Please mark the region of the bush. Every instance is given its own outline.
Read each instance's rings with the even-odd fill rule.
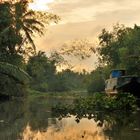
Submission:
[[[0,96],[10,96],[10,97],[12,96],[17,97],[21,97],[26,96],[26,88],[27,90],[26,85],[21,84],[16,81],[13,79],[8,77],[8,76],[0,74],[0,78],[1,76],[0,81],[0,90],[1,88]]]
[[[132,95],[128,93],[121,93],[113,97],[110,97],[102,93],[97,93],[92,96],[88,97],[83,97],[76,99],[72,105],[58,105],[54,107],[53,106],[53,111],[59,113],[57,112],[61,113],[60,115],[66,114],[71,113],[69,114],[76,115],[85,116],[87,114],[92,114],[97,111],[107,111],[111,112],[119,110],[121,111],[125,111],[136,110],[137,107],[136,102],[136,98]]]

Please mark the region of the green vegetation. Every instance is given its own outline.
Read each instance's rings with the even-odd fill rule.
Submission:
[[[140,69],[139,71],[140,59],[139,55],[140,53],[140,42],[139,38],[140,32],[140,27],[136,25],[134,25],[134,28],[126,27],[123,25],[117,25],[113,27],[113,31],[110,31],[110,32],[103,29],[102,32],[99,37],[100,45],[100,49],[99,47],[98,52],[100,56],[100,63],[104,65],[107,64],[111,68],[115,69],[116,68],[123,68],[127,70],[128,72],[128,74],[135,74],[139,75]]]
[[[55,91],[51,92],[41,92],[36,90],[28,89],[27,91],[30,96],[28,96],[31,100],[36,98],[40,99],[38,98],[46,99],[50,97],[64,99],[75,99],[80,97],[83,96],[83,97],[87,96],[87,92],[69,91],[65,92],[67,91],[63,92],[53,92]]]
[[[45,25],[47,25],[52,21],[57,22],[58,18],[57,16],[49,13],[37,12],[28,9],[28,1],[20,1],[18,2],[6,2],[0,3],[0,13],[1,17],[0,22],[0,48],[1,56],[4,55],[14,55],[14,54],[22,56],[25,54],[29,54],[31,51],[32,50],[36,51],[36,47],[33,40],[33,36],[36,34],[43,35],[44,31]]]
[[[110,97],[104,94],[105,82],[109,75],[109,72],[113,69],[126,69],[129,75],[133,74],[140,76],[140,26],[136,25],[132,28],[117,24],[114,26],[112,31],[103,30],[99,36],[99,43],[97,49],[94,48],[94,45],[85,39],[71,41],[67,44],[64,44],[60,51],[55,51],[48,55],[44,52],[40,51],[37,52],[36,46],[34,42],[34,37],[37,35],[42,36],[44,33],[48,25],[52,22],[57,23],[60,18],[56,15],[50,13],[33,11],[28,8],[29,1],[23,0],[17,1],[12,1],[0,2],[0,99],[9,99],[9,97],[15,97],[11,101],[5,102],[0,102],[0,131],[1,131],[0,135],[1,139],[10,139],[8,138],[16,139],[21,136],[24,129],[29,125],[33,131],[42,131],[43,133],[47,130],[46,127],[52,123],[56,124],[57,118],[61,119],[68,116],[75,115],[77,124],[82,118],[94,119],[98,126],[105,126],[107,134],[112,129],[121,131],[117,125],[118,121],[122,128],[131,127],[135,124],[139,129],[139,123],[134,120],[139,120],[139,115],[135,115],[134,119],[132,113],[136,113],[137,107],[137,99],[132,95],[128,93],[122,93],[115,95],[117,96]],[[90,57],[93,53],[97,55],[98,59],[98,64],[94,70],[90,72],[85,71],[84,68],[82,72],[75,72],[65,58],[68,56],[77,58],[81,61]],[[66,64],[68,68],[61,71],[57,71],[57,67],[63,68]],[[30,94],[27,98],[23,98],[26,94]],[[16,97],[23,97],[17,99]]]
[[[30,58],[27,65],[27,71],[32,78],[32,80],[30,84],[30,86],[32,89],[37,90],[43,92],[53,91],[56,92],[61,92],[74,90],[78,90],[85,89],[85,85],[84,81],[86,74],[85,74],[74,72],[69,69],[64,70],[61,72],[57,72],[56,69],[56,65],[58,64],[58,60],[57,58],[57,62],[55,58],[52,59],[52,55],[51,57],[47,57],[45,53],[40,51],[37,54],[31,57]],[[72,81],[74,82],[71,82]]]
[[[132,95],[127,93],[125,94],[123,93],[113,97],[110,97],[102,93],[97,93],[92,96],[78,98],[74,100],[73,104],[62,104],[64,103],[55,106],[52,108],[55,115],[63,116],[68,117],[66,116],[73,115],[81,118],[84,117],[89,117],[89,116],[94,118],[96,116],[91,116],[96,112],[100,111],[107,112],[125,111],[132,110],[130,111],[135,111],[137,107],[136,102],[136,98]]]
[[[11,139],[9,140],[24,139],[22,138],[23,130],[28,126],[30,126],[32,131],[35,132],[41,131],[43,134],[47,131],[48,134],[49,127],[54,128],[54,132],[58,127],[57,131],[58,133],[61,128],[61,124],[61,120],[58,124],[58,120],[55,118],[60,116],[53,116],[52,111],[51,113],[51,108],[55,103],[59,104],[59,102],[62,102],[62,99],[57,100],[55,97],[52,101],[50,98],[43,99],[45,98],[41,98],[30,101],[28,100],[20,100],[22,99],[7,101],[9,102],[4,102],[0,103],[0,134],[0,138],[6,140]],[[94,121],[96,121],[98,126],[104,127],[103,128],[105,135],[115,139],[125,139],[129,137],[129,140],[135,139],[139,140],[140,135],[139,131],[140,117],[139,118],[140,114],[139,112],[128,112],[120,111],[120,110],[115,112],[109,111],[111,112],[106,112],[98,111],[94,112],[94,116],[92,115],[91,117],[87,115],[83,117],[85,118],[91,119],[91,123],[94,127]],[[74,120],[78,122],[83,118],[80,118],[80,115]],[[68,119],[66,120],[71,120],[67,123],[73,123],[73,116],[72,119]],[[68,104],[67,100],[63,100],[63,103],[67,103]],[[70,140],[73,135],[73,132],[70,136],[69,140]],[[63,122],[66,122],[65,118],[64,121],[62,119],[62,123]],[[27,139],[32,138],[34,138],[29,136]],[[84,133],[80,131],[80,135]],[[51,132],[50,135],[52,134]]]
[[[39,51],[37,54],[29,58],[29,60],[27,66],[27,71],[32,78],[31,85],[32,88],[36,90],[43,91],[47,91],[49,85],[48,84],[49,79],[53,79],[54,75],[56,72],[56,68],[52,61],[49,60],[47,56],[46,56],[44,52]]]
[[[15,96],[21,96],[25,95],[26,91],[23,89],[26,89],[26,87],[29,82],[30,76],[24,71],[18,67],[14,65],[4,62],[0,62],[0,89],[1,89],[0,96],[4,95]]]
[[[114,26],[112,31],[108,31],[105,29],[104,28],[99,36],[99,46],[96,50],[97,55],[98,53],[98,58],[99,62],[97,67],[90,75],[89,82],[88,91],[93,92],[103,91],[101,90],[103,89],[105,82],[105,78],[106,80],[109,76],[109,72],[113,69],[124,69],[126,70],[128,75],[136,75],[140,76],[140,66],[139,68],[140,62],[140,38],[139,40],[140,32],[140,26],[136,25],[132,28],[117,24],[117,25]],[[97,86],[93,86],[95,85],[95,82]]]
[[[37,12],[28,9],[28,1],[19,1],[17,2],[8,1],[4,2],[0,2],[0,76],[1,74],[0,84],[1,90],[0,95],[17,96],[25,95],[22,92],[26,93],[26,86],[25,81],[29,81],[29,75],[25,72],[26,68],[25,58],[31,54],[35,54],[36,50],[35,44],[34,43],[33,38],[35,34],[43,35],[44,31],[44,29],[51,21],[56,22],[57,22],[59,18],[55,15],[49,13]]]
[[[50,13],[38,12],[28,9],[28,1],[20,1],[18,2],[4,2],[0,3],[0,13],[1,17],[0,22],[0,69],[1,81],[0,85],[1,89],[1,95],[3,94],[12,96],[25,95],[19,93],[26,91],[27,87],[38,92],[38,94],[48,92],[65,92],[69,93],[75,91],[80,94],[81,91],[88,91],[91,95],[97,92],[103,92],[105,84],[105,79],[107,79],[110,70],[113,69],[122,68],[127,70],[129,74],[133,74],[140,75],[140,68],[139,70],[140,60],[139,54],[140,52],[140,43],[139,39],[140,31],[140,27],[134,24],[134,28],[127,27],[118,24],[114,26],[112,31],[108,31],[104,28],[99,36],[99,46],[96,50],[92,43],[88,42],[88,40],[75,40],[67,44],[64,44],[60,52],[55,51],[48,57],[44,52],[40,51],[36,52],[36,47],[34,43],[34,35],[43,35],[47,26],[51,22],[58,23],[59,17],[55,15]],[[57,71],[57,67],[69,63],[65,60],[65,56],[71,56],[76,57],[81,60],[91,57],[92,53],[96,53],[98,57],[99,62],[96,69],[89,73],[84,70],[81,72],[75,72],[70,68],[63,70],[60,72]],[[13,94],[10,93],[12,90]],[[30,80],[30,82],[26,82]]]

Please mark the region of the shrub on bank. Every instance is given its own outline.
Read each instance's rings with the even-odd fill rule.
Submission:
[[[136,110],[137,107],[136,102],[136,98],[132,95],[128,93],[121,93],[115,96],[111,97],[108,96],[102,93],[97,93],[92,96],[88,97],[81,97],[75,100],[74,101],[72,105],[66,104],[68,105],[64,105],[60,104],[54,107],[53,108],[53,112],[55,112],[57,114],[65,114],[65,115],[69,113],[74,115],[79,114],[82,116],[86,115],[87,114],[91,114],[95,112],[96,111],[115,111],[122,110],[120,111],[125,111]]]

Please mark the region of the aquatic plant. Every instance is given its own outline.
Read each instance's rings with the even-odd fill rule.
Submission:
[[[121,93],[115,96],[111,97],[108,96],[102,93],[97,93],[92,96],[86,97],[81,97],[74,100],[72,105],[68,104],[59,104],[53,107],[52,109],[55,114],[63,116],[68,116],[66,115],[70,114],[78,116],[85,116],[87,115],[88,117],[92,116],[93,113],[101,111],[109,112],[118,111],[132,111],[136,110],[137,106],[136,102],[136,98],[132,95],[128,93]]]

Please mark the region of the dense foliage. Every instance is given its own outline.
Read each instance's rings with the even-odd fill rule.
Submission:
[[[85,74],[74,72],[69,69],[64,70],[61,72],[57,72],[56,67],[56,66],[58,63],[58,59],[56,60],[50,56],[51,57],[47,57],[45,53],[40,51],[37,54],[31,57],[30,58],[27,65],[27,71],[32,78],[31,87],[32,89],[45,92],[46,91],[56,91],[60,92],[64,91],[77,90],[85,89],[86,88],[85,85],[84,80],[86,76]]]
[[[64,116],[69,116],[69,114],[81,117],[87,116],[85,115],[92,117],[93,113],[97,111],[105,111],[110,112],[110,111],[114,112],[118,110],[123,111],[136,110],[137,107],[136,102],[136,98],[132,95],[128,93],[121,93],[116,96],[112,97],[110,97],[102,93],[97,93],[92,96],[84,97],[79,98],[74,101],[73,104],[59,104],[55,106],[52,108],[54,112],[54,113]],[[94,116],[93,117],[94,119]]]
[[[138,25],[134,25],[134,27],[133,28],[129,27],[125,27],[124,25],[120,25],[118,24],[113,27],[113,30],[109,31],[108,31],[105,29],[104,28],[98,38],[99,40],[99,46],[96,50],[98,57],[99,62],[97,67],[90,75],[88,87],[88,91],[90,92],[94,92],[103,91],[105,83],[105,80],[109,78],[109,72],[113,69],[125,69],[127,73],[127,75],[140,75],[140,66],[139,68],[140,62],[140,37],[139,39],[140,33],[140,28]]]
[[[31,85],[31,87],[37,90],[42,91],[47,91],[48,87],[48,82],[49,80],[53,80],[55,78],[53,78],[56,72],[56,68],[53,62],[54,61],[49,61],[48,57],[46,56],[44,52],[39,51],[37,54],[31,57],[30,58],[27,65],[27,71],[32,78]]]
[[[28,1],[19,1],[17,2],[6,2],[0,3],[0,13],[1,17],[0,22],[0,53],[3,54],[17,54],[24,55],[25,53],[29,53],[31,50],[32,49],[36,50],[35,44],[34,43],[33,38],[35,34],[43,35],[44,31],[45,25],[49,24],[52,21],[56,22],[58,21],[58,17],[55,15],[49,13],[37,12],[33,11],[28,8]]]
[[[105,80],[103,76],[103,72],[102,74],[101,70],[97,69],[93,71],[92,71],[88,77],[88,80],[87,89],[89,93],[99,92],[103,92],[105,87]]]
[[[17,96],[23,96],[25,94],[25,90],[24,90],[29,82],[30,78],[30,76],[24,71],[18,67],[14,65],[8,63],[2,62],[0,62],[0,89],[1,89],[0,96],[4,95]]]
[[[30,10],[28,7],[29,2],[20,0],[15,2],[9,1],[0,3],[0,62],[6,63],[4,68],[4,64],[1,68],[0,66],[0,72],[2,76],[1,85],[3,85],[12,78],[16,83],[21,84],[22,78],[28,76],[23,70],[25,70],[30,75],[32,79],[30,84],[30,88],[40,91],[57,91],[61,92],[63,91],[80,90],[87,91],[91,93],[100,92],[104,91],[105,81],[107,78],[111,69],[115,69],[122,68],[127,70],[128,74],[133,74],[140,75],[140,56],[139,58],[140,50],[140,38],[139,40],[140,32],[140,27],[136,25],[132,28],[121,25],[118,24],[114,26],[112,31],[108,31],[104,28],[99,36],[99,46],[95,51],[94,45],[87,40],[75,40],[64,44],[60,52],[53,52],[49,58],[45,53],[40,51],[36,54],[36,47],[34,43],[34,35],[43,35],[46,25],[53,21],[53,22],[58,23],[59,17],[53,14],[45,12],[39,12]],[[92,53],[96,53],[98,57],[99,61],[97,68],[90,73],[85,72],[87,71],[79,72],[74,72],[70,69],[62,70],[61,72],[57,72],[58,65],[62,66],[67,63],[67,62],[63,56],[70,56],[79,58],[81,60],[85,59],[91,56]],[[18,66],[19,71],[25,74],[25,76],[21,75],[14,69],[18,69],[11,65],[7,64],[8,63]],[[11,71],[13,75],[9,75]],[[5,79],[7,79],[5,83]]]
[[[33,81],[32,87],[35,87],[36,90],[43,91],[60,91],[81,90],[89,90],[87,91],[91,93],[98,92],[103,92],[105,87],[105,81],[108,77],[111,70],[111,69],[118,68],[122,68],[127,70],[129,75],[130,74],[139,74],[138,67],[139,62],[138,55],[136,56],[135,54],[131,55],[125,53],[131,49],[131,53],[137,53],[140,51],[137,51],[138,47],[133,46],[134,47],[130,47],[130,44],[133,45],[134,41],[136,46],[139,42],[135,39],[139,31],[139,27],[135,25],[133,30],[133,28],[124,27],[123,25],[117,25],[113,27],[113,31],[108,32],[110,31],[103,30],[99,37],[100,46],[97,50],[99,61],[97,68],[90,73],[80,73],[74,72],[69,69],[64,70],[61,72],[56,73],[56,67],[59,63],[60,66],[63,62],[66,62],[64,58],[59,54],[54,54],[50,57],[44,56],[46,60],[43,62],[39,61],[41,60],[34,59],[34,62],[31,61],[32,58],[30,58],[27,68],[28,71],[32,76],[34,80]],[[29,69],[30,65],[34,71],[35,72],[36,70],[36,76],[31,74]],[[72,50],[69,52],[72,56],[73,50],[74,52],[76,51],[71,48]],[[38,63],[38,66],[36,66],[32,63]],[[48,65],[46,67],[46,69],[44,65]],[[37,79],[37,75],[39,76]],[[35,57],[37,56],[32,56]],[[41,68],[44,67],[43,69]],[[131,70],[134,69],[133,71]]]
[[[107,31],[104,29],[103,28],[102,32],[99,37],[99,42],[100,47],[98,50],[98,52],[100,56],[100,63],[104,64],[104,65],[106,64],[112,68],[114,69],[117,68],[123,68],[127,70],[129,74],[138,74],[139,76],[140,68],[139,70],[140,60],[140,56],[139,58],[140,50],[140,38],[139,40],[140,32],[140,27],[136,25],[134,25],[134,28],[126,27],[123,25],[117,25],[113,27],[113,31]]]
[[[28,79],[25,77],[29,77],[27,73],[21,69],[26,69],[25,58],[31,54],[35,54],[36,50],[36,47],[33,40],[34,35],[39,34],[39,35],[43,35],[46,25],[48,25],[51,21],[56,22],[60,19],[55,15],[49,13],[37,12],[33,11],[28,8],[28,1],[24,1],[20,0],[18,1],[8,1],[0,2],[0,71],[1,79],[0,83],[1,89],[1,94],[7,95],[14,96],[20,95],[20,91],[25,90],[25,84],[23,79]],[[23,86],[23,88],[20,87]]]

